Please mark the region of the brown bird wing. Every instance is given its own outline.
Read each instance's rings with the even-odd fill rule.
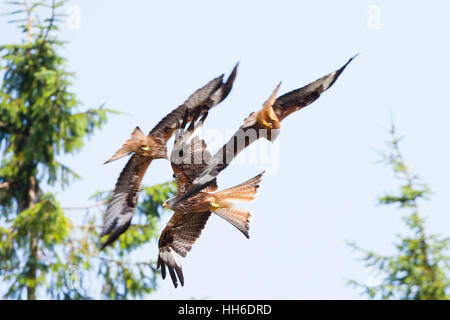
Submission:
[[[207,84],[192,94],[185,102],[163,118],[149,133],[156,141],[163,145],[165,145],[175,131],[177,123],[182,120],[186,110],[189,110],[191,116],[189,120],[191,120],[193,115],[199,111],[201,115],[222,101],[227,97],[231,90],[236,76],[238,64],[236,64],[232,72],[225,83],[223,83],[223,74],[212,80]],[[137,126],[132,135],[118,151],[109,159],[105,163],[105,164],[123,157],[135,151],[135,147],[146,137]]]
[[[175,212],[160,236],[159,243],[159,253],[157,263],[157,268],[161,267],[162,278],[165,279],[166,275],[166,265],[173,283],[176,288],[178,285],[177,277],[183,287],[184,284],[184,279],[181,265],[176,255],[177,254],[183,257],[190,251],[193,244],[199,237],[207,222],[207,221],[211,214],[210,212],[194,213],[190,213]]]
[[[145,158],[138,155],[134,154],[129,160],[120,175],[115,187],[112,198],[109,203],[105,214],[104,223],[101,236],[111,234],[107,241],[102,245],[101,250],[118,238],[129,226],[137,201],[141,181],[152,159]],[[187,111],[190,119],[196,114],[203,114],[216,105],[225,99],[231,90],[237,73],[237,63],[225,83],[223,83],[223,75],[221,75],[193,93],[183,104],[174,110],[159,122],[150,133],[154,139],[162,144],[166,144],[172,135]],[[128,154],[130,150],[122,148],[108,162],[119,158]]]
[[[203,171],[206,165],[206,162],[211,158],[211,154],[206,150],[207,146],[204,140],[199,140],[197,137],[193,138],[189,147],[192,149],[191,158],[192,156],[192,163],[184,163],[176,164],[172,163],[173,171],[175,175],[177,187],[177,195],[179,196],[184,194],[192,185],[194,181]],[[210,192],[214,192],[217,188],[217,182],[213,181],[206,189],[205,191]]]
[[[280,122],[281,121],[290,114],[303,108],[310,104],[320,97],[320,95],[334,84],[337,79],[347,66],[357,55],[349,59],[348,62],[339,69],[307,85],[299,89],[294,90],[279,97],[274,104],[273,108]]]
[[[176,211],[161,234],[159,241],[159,251],[157,267],[161,267],[162,276],[165,280],[167,265],[174,286],[178,287],[178,279],[183,287],[184,279],[181,265],[177,258],[176,254],[185,257],[200,234],[211,214],[209,211],[198,213],[187,211],[186,212]],[[182,195],[191,186],[193,181],[204,169],[206,161],[210,161],[211,155],[207,150],[205,141],[199,139],[196,133],[202,126],[205,119],[209,113],[204,113],[203,117],[197,122],[200,112],[190,115],[186,109],[182,123],[178,122],[174,145],[170,158],[178,190],[178,195]],[[208,189],[218,189],[215,181]],[[188,119],[192,119],[189,127],[185,129]],[[192,205],[195,206],[195,201],[202,201],[193,199]]]
[[[230,75],[224,84],[222,75],[216,78],[211,81],[203,87],[194,92],[184,103],[175,109],[165,117],[150,131],[149,135],[158,140],[164,145],[171,137],[175,131],[177,125],[184,117],[186,110],[189,111],[190,120],[192,120],[192,116],[198,111],[202,114],[210,109],[222,101],[227,97],[231,90],[236,76],[238,64],[236,64]]]
[[[207,145],[204,140],[200,140],[197,135],[197,131],[202,127],[208,113],[205,113],[201,119],[196,123],[198,117],[198,113],[192,117],[192,121],[187,129],[184,128],[189,117],[187,111],[184,117],[183,125],[178,125],[179,129],[176,136],[170,159],[172,168],[175,176],[177,187],[177,195],[180,196],[184,194],[191,186],[193,182],[204,170],[207,162],[209,162],[212,156],[207,149]],[[215,180],[208,186],[207,191],[211,192],[217,190],[217,184]]]
[[[153,160],[134,154],[129,160],[121,173],[117,182],[111,199],[108,204],[104,218],[103,228],[100,236],[110,235],[106,242],[100,247],[103,249],[118,238],[122,233],[126,231],[130,224],[134,209],[135,209],[142,179],[147,168]]]
[[[185,192],[182,196],[178,196],[176,204],[192,196],[200,191],[216,180],[217,175],[228,166],[235,157],[243,150],[252,143],[260,138],[260,132],[253,127],[246,125],[255,113],[252,113],[244,122],[244,124],[214,156],[207,164],[203,170],[194,181],[191,188]],[[273,109],[280,121],[293,112],[301,109],[314,101],[326,90],[330,88],[347,66],[356,56],[354,56],[341,68],[299,89],[290,92],[276,99]]]

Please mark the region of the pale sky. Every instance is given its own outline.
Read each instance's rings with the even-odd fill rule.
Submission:
[[[187,257],[181,259],[185,277],[185,287],[174,289],[170,279],[159,280],[159,290],[148,298],[169,299],[209,298],[215,299],[363,299],[356,290],[346,285],[346,278],[368,281],[368,272],[344,242],[351,241],[382,254],[393,254],[394,234],[404,232],[398,209],[376,206],[378,196],[395,188],[397,183],[388,167],[374,163],[379,159],[374,150],[383,148],[388,137],[382,129],[389,126],[391,110],[400,133],[406,136],[403,146],[405,157],[412,171],[420,175],[435,192],[432,201],[422,204],[422,212],[427,214],[427,230],[448,235],[450,222],[447,203],[450,191],[450,154],[448,146],[450,111],[447,92],[450,50],[448,39],[450,3],[443,1],[428,2],[394,1],[154,1],[100,1],[74,0],[69,3],[71,20],[61,28],[60,37],[69,42],[62,54],[68,59],[68,67],[78,75],[72,89],[86,106],[95,107],[103,103],[109,108],[126,112],[129,116],[112,116],[104,128],[93,136],[79,154],[65,158],[65,163],[84,177],[65,191],[58,191],[58,198],[63,205],[84,205],[95,191],[112,189],[127,159],[102,166],[137,125],[146,133],[166,114],[183,102],[192,92],[216,76],[229,73],[236,62],[240,64],[234,87],[228,98],[212,110],[205,124],[205,130],[217,130],[227,139],[248,114],[260,107],[278,82],[283,81],[279,94],[301,87],[338,68],[357,52],[362,53],[349,66],[334,85],[314,103],[283,121],[278,144],[274,149],[279,168],[263,178],[257,202],[242,205],[253,212],[249,240],[220,218],[213,217]],[[266,169],[269,165],[236,163],[227,168],[219,177],[219,187],[224,188],[238,184]],[[169,162],[160,160],[152,163],[143,180],[146,186],[171,180],[172,173]],[[5,27],[5,18],[1,20],[0,44],[17,41],[19,34],[12,26]],[[157,260],[157,246],[153,244],[140,256],[140,260]],[[244,158],[268,142],[260,142],[239,155]],[[211,151],[215,152],[221,143],[210,141]],[[171,211],[163,216],[163,224],[171,217]],[[8,11],[2,2],[0,12]]]

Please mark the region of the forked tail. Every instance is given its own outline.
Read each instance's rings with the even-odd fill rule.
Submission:
[[[220,191],[214,194],[217,203],[215,203],[216,208],[211,211],[227,221],[234,226],[248,238],[249,238],[249,225],[251,216],[251,212],[245,209],[237,208],[232,206],[231,202],[238,201],[253,201],[256,197],[263,173],[262,173],[251,179],[234,187]]]
[[[262,176],[265,172],[263,172],[251,179],[236,186],[215,193],[215,197],[223,201],[251,201],[255,200],[259,187],[259,183],[261,182]]]
[[[233,207],[229,208],[220,208],[214,211],[215,215],[216,214],[230,223],[234,226],[240,231],[249,239],[249,226],[251,215],[250,211],[244,209]]]

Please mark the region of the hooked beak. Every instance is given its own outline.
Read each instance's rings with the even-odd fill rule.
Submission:
[[[163,208],[167,208],[168,206],[167,202],[164,202],[162,205]]]

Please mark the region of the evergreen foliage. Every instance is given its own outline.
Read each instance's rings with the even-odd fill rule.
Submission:
[[[351,279],[350,284],[360,289],[371,298],[386,299],[413,299],[446,300],[450,298],[450,257],[448,253],[450,239],[439,235],[427,233],[424,215],[420,210],[419,205],[421,200],[428,200],[432,193],[427,185],[416,175],[412,174],[406,164],[400,149],[400,143],[402,139],[397,136],[395,125],[393,123],[389,132],[390,138],[388,151],[380,153],[383,162],[392,167],[394,174],[401,182],[397,192],[385,194],[379,198],[379,205],[394,205],[406,212],[401,218],[410,232],[406,235],[398,235],[395,244],[396,254],[389,256],[380,255],[372,251],[360,248],[354,242],[349,245],[358,253],[362,255],[362,260],[366,267],[374,268],[380,281],[376,284],[363,284]]]
[[[95,195],[98,202],[85,208],[86,212],[83,219],[71,219],[68,210],[81,208],[63,208],[54,195],[48,191],[49,186],[67,188],[73,179],[80,178],[71,168],[58,160],[61,155],[74,154],[82,149],[85,139],[106,123],[108,113],[115,112],[102,107],[84,109],[71,90],[73,73],[67,71],[66,60],[58,53],[65,43],[57,38],[58,26],[65,16],[57,12],[67,1],[7,1],[18,9],[10,13],[16,18],[10,22],[18,24],[26,38],[19,44],[8,44],[0,46],[0,53],[3,78],[0,89],[0,149],[2,153],[0,179],[0,298],[26,299],[52,298],[56,299],[125,298],[142,297],[156,289],[156,266],[152,261],[136,262],[131,254],[157,236],[157,227],[162,202],[174,193],[174,183],[169,183],[144,188],[143,200],[139,205],[133,225],[114,247],[100,253],[98,249],[101,213],[108,196],[108,192]],[[37,13],[47,15],[47,19],[39,20]],[[80,225],[73,221],[84,221]]]

